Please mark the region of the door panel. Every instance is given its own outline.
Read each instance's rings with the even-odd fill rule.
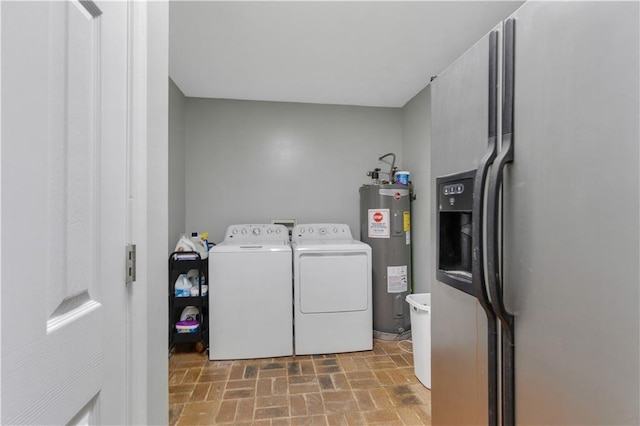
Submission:
[[[2,424],[126,423],[127,409],[126,329],[125,324],[127,304],[124,272],[127,118],[127,2],[2,2],[0,11],[2,23],[2,193],[2,419]]]
[[[317,313],[363,311],[368,308],[369,285],[367,271],[369,263],[367,253],[363,252],[302,252],[299,257],[298,280],[300,288],[299,301],[301,313]]]
[[[515,315],[516,424],[639,424],[639,284],[639,144],[639,3],[631,2],[529,2],[516,12],[514,137],[515,161],[507,167],[504,195],[505,304]]]
[[[58,316],[95,298],[95,289],[88,289],[95,281],[95,233],[98,206],[95,198],[99,173],[96,154],[98,137],[96,130],[100,124],[98,113],[99,82],[97,73],[99,64],[98,49],[100,42],[97,30],[101,16],[92,16],[82,4],[73,2],[51,10],[50,39],[54,46],[59,46],[51,56],[51,70],[49,87],[52,91],[49,113],[52,127],[49,142],[48,158],[49,172],[47,177],[50,209],[48,217],[50,264],[47,297],[50,315]]]
[[[435,276],[435,255],[432,261],[432,372],[432,416],[434,424],[455,424],[459,425],[486,424],[488,419],[487,330],[487,321],[485,313],[476,298],[438,281]],[[431,181],[434,189],[437,177],[476,169],[488,143],[488,89],[489,37],[485,36],[435,79],[431,84],[432,120]],[[431,243],[435,253],[437,245],[436,240],[437,197],[433,197],[431,206],[433,214],[431,228]]]

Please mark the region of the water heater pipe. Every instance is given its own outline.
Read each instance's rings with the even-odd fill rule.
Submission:
[[[392,161],[390,170],[389,175],[389,182],[392,183],[393,183],[393,176],[395,165],[396,157],[394,153],[389,153],[379,157],[379,161],[380,161],[389,156],[393,156],[393,160]]]

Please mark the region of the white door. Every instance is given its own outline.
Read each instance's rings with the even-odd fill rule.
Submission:
[[[1,256],[1,424],[122,424],[127,422],[127,349],[126,336],[127,290],[125,283],[127,118],[128,111],[127,36],[127,2],[86,1],[6,2],[0,4],[1,34]]]

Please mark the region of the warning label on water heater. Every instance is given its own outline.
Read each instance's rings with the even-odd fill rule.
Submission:
[[[401,293],[407,291],[408,287],[407,269],[407,265],[400,266],[387,266],[387,293]]]
[[[389,209],[368,209],[368,238],[390,238],[390,213]]]

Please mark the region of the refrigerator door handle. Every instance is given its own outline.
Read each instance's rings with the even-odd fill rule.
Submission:
[[[484,198],[486,182],[489,169],[497,155],[497,72],[498,62],[497,58],[498,42],[498,32],[493,30],[490,34],[489,45],[489,90],[488,103],[489,107],[488,116],[488,147],[480,162],[476,172],[474,187],[472,213],[473,217],[472,226],[472,274],[476,296],[485,310],[493,313],[485,282],[484,259],[484,234],[483,230],[484,218]]]
[[[487,214],[487,280],[493,307],[504,326],[511,329],[512,315],[506,310],[502,294],[502,287],[501,272],[499,263],[500,255],[500,221],[499,212],[501,207],[500,190],[502,186],[505,168],[506,164],[512,162],[514,157],[513,138],[513,40],[514,19],[505,22],[504,46],[504,87],[503,96],[502,139],[501,150],[495,161],[491,171],[489,180]]]
[[[500,190],[502,188],[505,165],[513,161],[514,155],[513,137],[514,63],[515,19],[506,20],[504,27],[504,49],[503,53],[504,79],[502,118],[502,144],[500,153],[494,162],[489,181],[487,215],[487,281],[494,310],[501,323],[502,359],[502,420],[504,426],[512,426],[515,422],[514,340],[514,317],[505,307],[503,295],[503,286],[500,265],[500,245],[501,231],[499,214],[501,205]]]
[[[474,186],[472,212],[472,276],[475,294],[487,317],[488,359],[488,426],[494,426],[498,425],[498,392],[497,379],[498,375],[497,336],[497,320],[488,295],[485,283],[484,256],[484,237],[483,233],[484,215],[484,203],[485,185],[489,169],[497,154],[497,104],[498,92],[497,88],[498,70],[498,31],[492,31],[489,36],[489,71],[488,114],[488,147],[480,161],[476,173]]]

